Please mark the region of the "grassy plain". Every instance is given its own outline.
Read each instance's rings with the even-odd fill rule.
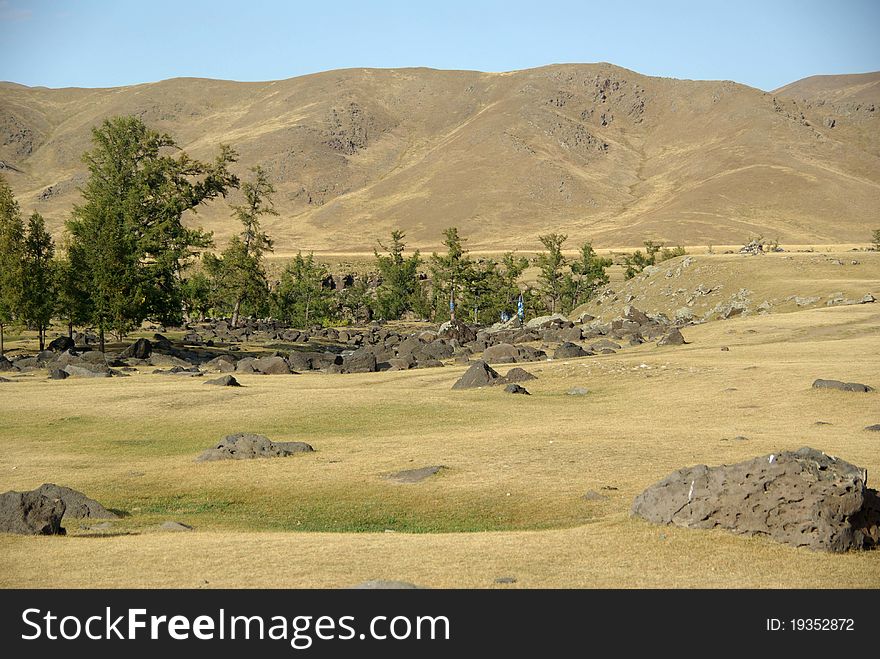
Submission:
[[[630,516],[629,507],[639,491],[684,465],[730,463],[767,453],[810,445],[866,468],[870,475],[880,473],[880,437],[863,429],[880,421],[880,395],[811,390],[817,377],[880,384],[880,309],[876,303],[737,318],[685,328],[686,346],[660,348],[651,343],[613,355],[524,365],[540,379],[526,384],[531,397],[505,395],[501,389],[450,391],[464,366],[364,375],[241,376],[242,389],[214,389],[196,379],[140,373],[124,379],[47,381],[44,373],[20,374],[0,386],[0,490],[29,489],[49,480],[81,490],[125,516],[101,532],[72,521],[67,538],[0,536],[0,585],[7,587],[337,587],[373,578],[402,579],[433,587],[493,587],[495,577],[516,575],[518,587],[880,587],[880,552],[826,555],[718,531],[699,531],[653,526]],[[195,456],[225,434],[242,431],[261,432],[273,439],[311,442],[316,452],[287,459],[196,463]],[[417,484],[399,484],[385,478],[391,472],[429,465],[445,465],[438,475]],[[194,532],[170,533],[157,529],[167,519],[191,524]],[[585,397],[566,394],[573,386],[590,389]],[[591,490],[606,498],[583,498]]]

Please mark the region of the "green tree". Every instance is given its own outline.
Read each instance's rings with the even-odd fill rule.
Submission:
[[[211,280],[212,294],[212,307],[224,316],[231,315],[234,321],[232,326],[237,326],[240,316],[262,316],[267,309],[269,294],[267,276],[261,259],[257,258],[246,246],[242,238],[238,236],[234,236],[219,257],[209,253],[204,254],[202,263],[205,271]]]
[[[55,276],[56,303],[55,316],[67,323],[68,337],[73,338],[73,327],[87,324],[91,316],[89,292],[83,284],[86,278],[83,272],[84,266],[80,265],[71,257],[69,247],[66,256],[56,259]]]
[[[287,324],[303,328],[307,327],[313,322],[327,322],[334,318],[337,305],[333,290],[324,285],[329,273],[326,265],[315,261],[312,253],[304,257],[299,251],[295,258],[287,265],[282,273],[280,281],[271,294],[271,304],[273,317]]]
[[[182,293],[183,309],[190,319],[204,319],[208,314],[212,306],[214,297],[212,287],[212,280],[202,268],[182,280]]]
[[[565,269],[567,262],[562,252],[562,247],[567,239],[567,235],[563,234],[553,233],[539,236],[539,239],[547,251],[537,255],[535,262],[540,271],[538,278],[540,293],[544,296],[547,309],[553,314],[558,310],[566,289],[566,276]]]
[[[376,311],[379,317],[389,320],[399,319],[406,311],[415,311],[419,313],[424,311],[422,286],[418,276],[418,269],[422,262],[418,249],[408,257],[404,257],[405,245],[403,241],[405,234],[399,230],[393,230],[391,234],[391,241],[388,247],[379,242],[379,247],[386,251],[386,256],[373,249],[381,282],[376,292]]]
[[[663,245],[649,240],[644,242],[646,252],[644,253],[638,250],[631,254],[624,257],[625,273],[625,277],[627,280],[632,278],[643,271],[645,267],[655,265],[657,255]]]
[[[368,282],[369,277],[365,274],[354,275],[353,285],[339,292],[339,303],[342,314],[350,321],[354,323],[371,321],[375,312],[375,298]]]
[[[528,259],[509,252],[503,255],[500,262],[489,259],[481,259],[472,264],[467,275],[461,306],[467,310],[473,322],[480,324],[490,324],[498,321],[504,311],[511,316],[515,314],[520,291],[518,280],[528,265]]]
[[[468,283],[472,276],[473,263],[469,257],[463,245],[466,239],[461,238],[456,227],[450,227],[443,232],[444,236],[443,245],[447,248],[445,254],[439,256],[436,252],[431,255],[430,267],[433,289],[433,306],[435,317],[443,319],[447,318],[455,319],[457,302],[467,288]]]
[[[24,227],[19,206],[10,188],[4,178],[0,175],[0,355],[4,354],[5,328],[15,320],[21,301],[21,262],[23,245]]]
[[[211,243],[209,234],[185,227],[182,222],[183,214],[237,186],[238,180],[227,168],[235,159],[235,152],[223,145],[212,164],[191,159],[186,153],[168,154],[176,145],[172,137],[149,129],[137,117],[113,117],[92,131],[93,149],[82,156],[91,174],[82,192],[84,204],[75,206],[67,226],[70,236],[69,259],[83,279],[82,285],[89,294],[90,321],[99,328],[103,348],[104,329],[111,329],[121,337],[148,317],[163,323],[179,322],[181,316],[181,272],[189,260]]]
[[[264,252],[273,252],[273,242],[261,226],[261,217],[268,215],[279,215],[273,206],[272,197],[275,190],[266,173],[259,165],[252,168],[253,180],[242,183],[241,190],[245,200],[244,204],[233,206],[233,216],[241,222],[244,228],[241,234],[240,244],[230,245],[231,251],[225,252],[222,258],[225,262],[227,256],[231,257],[226,266],[238,270],[227,278],[232,288],[227,289],[234,299],[232,311],[232,324],[234,328],[238,325],[243,303],[252,309],[265,302],[268,285],[263,260]],[[250,282],[244,280],[244,274],[259,280]]]
[[[613,264],[611,259],[598,257],[590,242],[585,242],[582,246],[578,260],[570,264],[571,273],[567,278],[565,311],[569,311],[589,300],[598,288],[608,283],[610,279],[605,270]]]
[[[54,315],[56,304],[56,281],[54,255],[55,251],[54,242],[51,236],[46,230],[43,217],[35,212],[29,218],[22,246],[21,273],[21,293],[19,313],[21,322],[28,327],[37,331],[40,351],[45,349],[46,331]]]

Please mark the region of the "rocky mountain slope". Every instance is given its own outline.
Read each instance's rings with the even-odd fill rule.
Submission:
[[[90,129],[112,114],[133,114],[175,138],[192,156],[209,158],[219,143],[231,143],[240,153],[239,173],[258,163],[268,169],[276,185],[279,216],[266,224],[280,250],[368,251],[395,226],[404,229],[412,246],[437,247],[444,227],[457,224],[474,249],[535,249],[538,234],[559,230],[575,241],[591,239],[599,246],[638,246],[646,238],[686,244],[735,244],[759,233],[792,244],[864,242],[880,219],[880,74],[809,78],[769,93],[727,81],[702,82],[649,77],[605,63],[555,66],[505,73],[416,69],[389,70],[351,69],[256,84],[186,78],[113,89],[47,89],[0,83],[0,165],[27,212],[38,209],[59,232],[86,175],[80,156],[90,145]],[[221,243],[238,229],[225,203],[215,202],[188,220],[213,231]]]

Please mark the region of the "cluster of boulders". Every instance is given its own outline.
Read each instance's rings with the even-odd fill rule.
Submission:
[[[490,364],[511,364],[608,354],[649,341],[657,341],[659,345],[679,345],[685,342],[678,328],[681,322],[673,322],[661,314],[650,316],[632,306],[626,306],[621,317],[605,323],[585,314],[575,322],[559,314],[537,318],[522,325],[518,319],[484,328],[476,329],[459,320],[449,321],[437,329],[403,333],[376,323],[365,328],[314,328],[309,331],[277,328],[274,323],[250,321],[240,330],[261,332],[269,338],[299,344],[283,352],[245,352],[235,337],[245,337],[223,320],[191,327],[179,344],[160,334],[154,334],[152,339],[140,338],[121,352],[102,353],[89,346],[80,346],[68,337],[59,337],[37,355],[19,354],[9,359],[0,356],[0,371],[25,372],[46,369],[53,380],[74,377],[124,377],[132,370],[153,367],[154,374],[198,377],[207,372],[282,375],[313,371],[332,373],[363,373],[438,367],[449,361],[466,364],[475,356]],[[227,341],[222,348],[204,334],[207,327],[215,338]]]

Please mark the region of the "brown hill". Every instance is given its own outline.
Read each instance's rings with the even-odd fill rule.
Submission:
[[[599,246],[639,245],[645,237],[684,244],[737,243],[757,233],[789,243],[863,242],[880,221],[880,148],[878,74],[810,78],[768,94],[733,82],[702,82],[648,77],[609,64],[559,65],[506,73],[428,70],[342,70],[259,84],[185,78],[114,89],[49,89],[0,84],[0,161],[25,210],[42,211],[53,228],[60,229],[86,173],[79,156],[90,147],[90,128],[113,114],[135,114],[153,127],[170,133],[191,155],[208,158],[220,142],[230,143],[240,152],[239,173],[258,162],[268,169],[276,184],[279,216],[266,224],[279,249],[367,251],[392,228],[403,227],[412,246],[436,248],[443,228],[457,224],[475,249],[536,248],[538,234],[550,231],[568,232],[573,242],[591,238]],[[213,230],[221,242],[238,229],[225,203],[215,202],[189,221]]]

